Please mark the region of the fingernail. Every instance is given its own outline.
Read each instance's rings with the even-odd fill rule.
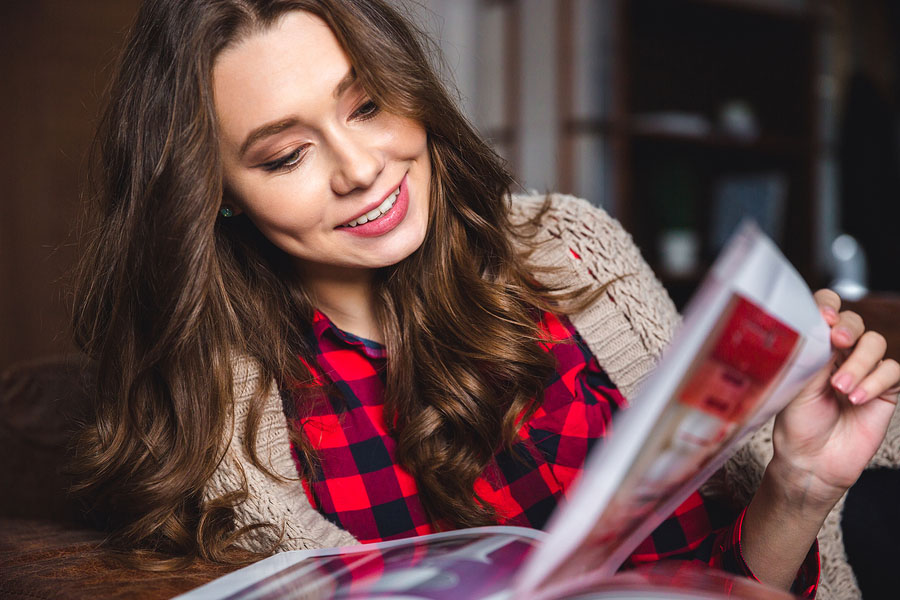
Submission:
[[[829,306],[823,306],[822,311],[827,318],[833,319],[838,317],[837,311],[833,308]]]
[[[859,387],[851,393],[848,397],[851,403],[856,404],[863,402],[866,398],[866,391]]]
[[[835,334],[840,340],[848,343],[852,341],[852,334],[846,329],[842,327],[836,327],[834,330]]]
[[[833,386],[843,393],[847,393],[850,389],[852,381],[852,377],[849,373],[845,373],[833,380]]]

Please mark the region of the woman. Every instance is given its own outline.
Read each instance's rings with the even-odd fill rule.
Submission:
[[[447,97],[409,25],[387,5],[375,0],[146,0],[131,34],[99,136],[102,168],[97,227],[81,268],[75,324],[79,342],[98,365],[97,423],[86,430],[79,447],[80,489],[108,521],[113,543],[139,563],[176,566],[197,555],[223,561],[235,544],[263,553],[285,548],[339,545],[498,522],[541,526],[581,467],[585,454],[657,356],[676,320],[673,308],[628,238],[608,216],[573,199],[508,198],[512,179]],[[826,514],[879,446],[892,412],[900,366],[883,358],[885,344],[830,292],[816,295],[843,360],[821,374],[778,416],[774,457],[756,495],[745,511],[725,518],[695,495],[666,526],[681,528],[674,538],[659,532],[650,543],[655,555],[695,558],[812,595],[816,577],[815,535]]]

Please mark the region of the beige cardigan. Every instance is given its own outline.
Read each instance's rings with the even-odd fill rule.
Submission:
[[[552,195],[550,209],[544,216],[536,240],[540,243],[529,259],[533,265],[557,267],[556,280],[537,272],[544,283],[572,288],[609,283],[608,291],[586,309],[570,318],[614,383],[629,398],[647,373],[651,370],[680,320],[675,308],[664,289],[641,256],[631,237],[605,211],[573,197]],[[297,480],[297,473],[290,452],[287,423],[282,410],[282,402],[274,382],[262,382],[251,360],[241,357],[234,362],[234,427],[224,459],[204,490],[207,501],[239,487],[245,477],[250,497],[236,508],[236,524],[273,523],[284,530],[277,550],[318,548],[357,544],[353,537],[321,516],[309,503]],[[819,598],[858,598],[860,594],[844,557],[838,518],[841,504],[831,516],[819,538],[823,557]],[[730,487],[741,501],[747,502],[760,481],[765,463],[771,455],[771,426],[767,427],[745,445],[725,469]],[[259,458],[288,481],[276,481],[251,465],[241,448],[245,421],[251,395],[261,384],[269,388],[257,442]],[[522,196],[513,198],[512,213],[514,222],[523,222],[538,211],[546,198],[542,196]],[[278,540],[280,531],[262,527],[242,538],[244,546],[259,550],[269,548]]]

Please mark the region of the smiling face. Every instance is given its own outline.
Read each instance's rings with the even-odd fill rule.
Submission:
[[[271,242],[291,256],[307,280],[322,276],[332,277],[336,270],[366,271],[400,262],[423,243],[427,227],[431,169],[425,129],[418,122],[379,110],[359,84],[347,57],[329,27],[317,17],[300,11],[288,13],[269,28],[252,33],[221,53],[213,66],[213,86],[228,203],[244,213]]]

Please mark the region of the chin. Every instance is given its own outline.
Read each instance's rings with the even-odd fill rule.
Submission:
[[[400,251],[386,255],[379,261],[375,268],[381,268],[395,265],[400,263],[411,256],[421,246],[421,242],[418,244],[412,245]]]
[[[424,227],[417,228],[413,231],[404,233],[401,239],[393,240],[392,245],[392,249],[384,254],[379,266],[383,267],[398,264],[416,252],[422,245],[426,236]]]

